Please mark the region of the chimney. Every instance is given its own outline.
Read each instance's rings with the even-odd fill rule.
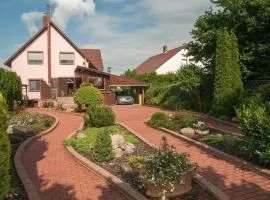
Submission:
[[[48,17],[46,13],[45,12],[42,18],[42,20],[43,24],[42,22],[44,28],[45,27],[46,27],[48,23]]]
[[[163,53],[165,54],[168,50],[168,46],[166,45],[164,45],[163,48]]]

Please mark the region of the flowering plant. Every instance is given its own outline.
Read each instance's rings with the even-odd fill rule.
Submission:
[[[184,175],[188,172],[194,171],[197,167],[196,164],[190,163],[188,155],[184,153],[182,154],[177,153],[175,147],[169,145],[165,137],[163,137],[161,147],[156,153],[153,157],[145,161],[144,169],[140,177],[142,181],[143,186],[153,185],[157,187],[161,187],[162,191],[164,195],[169,192],[173,192],[175,188],[173,187],[177,184],[184,184],[183,179]]]
[[[209,130],[207,126],[206,126],[204,122],[199,121],[198,123],[194,124],[193,123],[193,128],[197,130],[204,131]]]

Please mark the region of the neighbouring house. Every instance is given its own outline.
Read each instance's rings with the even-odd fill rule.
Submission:
[[[184,65],[188,63],[189,63],[189,58],[186,57],[187,51],[185,45],[186,47],[185,43],[184,45],[170,50],[169,51],[167,46],[163,46],[163,52],[160,54],[151,57],[144,62],[134,70],[140,74],[155,72],[158,74],[165,74],[171,72],[175,72],[179,69]]]
[[[144,94],[145,83],[140,81],[125,78],[107,73],[103,72],[104,68],[100,49],[81,49],[68,38],[66,34],[62,31],[57,26],[50,18],[50,11],[49,9],[42,19],[43,25],[41,29],[5,62],[5,65],[9,67],[20,76],[23,84],[23,94],[26,99],[34,100],[47,99],[53,99],[61,97],[67,97],[72,96],[78,87],[83,83],[91,83],[102,91],[106,104],[111,104],[115,103],[115,94],[111,91],[111,87],[118,87],[127,86],[135,90],[136,97],[135,99]]]

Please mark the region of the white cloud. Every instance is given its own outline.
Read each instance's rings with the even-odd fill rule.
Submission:
[[[38,27],[36,26],[36,22],[40,20],[43,14],[42,12],[38,12],[35,11],[31,12],[23,13],[21,17],[22,21],[27,25],[29,32],[32,36],[34,34],[38,31]]]
[[[71,17],[77,17],[78,21],[76,28],[85,38],[86,43],[79,45],[83,47],[96,48],[101,48],[104,63],[106,67],[112,67],[114,73],[119,73],[123,72],[129,68],[134,68],[149,57],[162,51],[162,46],[166,44],[171,48],[179,46],[190,40],[190,32],[197,17],[203,13],[211,4],[209,0],[137,0],[136,2],[133,0],[99,0],[105,3],[119,3],[120,7],[116,12],[107,12],[96,10],[95,0],[49,0],[54,7],[53,14],[53,19],[60,27],[65,28]]]
[[[94,0],[49,0],[52,5],[56,7],[55,8],[53,14],[53,18],[56,23],[62,28],[65,29],[66,26],[68,22],[71,17],[78,17],[82,18],[86,16],[88,16],[94,13],[95,11],[95,5]]]

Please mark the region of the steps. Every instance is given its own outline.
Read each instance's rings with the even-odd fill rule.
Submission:
[[[74,103],[73,98],[74,97],[57,97],[57,101],[60,103],[63,103],[63,108],[64,108],[69,112],[70,112],[77,108],[77,105]]]

